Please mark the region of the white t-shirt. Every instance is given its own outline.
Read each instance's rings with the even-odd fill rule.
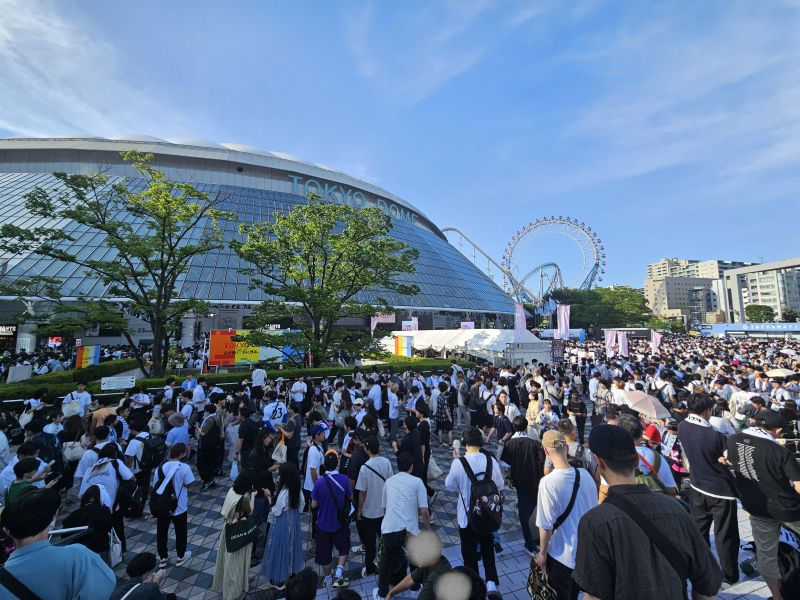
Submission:
[[[553,533],[548,550],[548,555],[570,569],[574,569],[578,539],[577,534],[579,521],[584,514],[597,505],[598,493],[593,478],[585,469],[581,468],[579,485],[574,506],[565,520]],[[563,469],[555,469],[540,480],[538,492],[536,515],[536,527],[551,530],[555,522],[567,508],[575,479],[575,469],[571,467]]]
[[[397,395],[390,390],[388,393],[389,402],[388,411],[388,415],[390,419],[395,419],[399,418],[399,400]]]
[[[460,460],[453,460],[450,470],[445,481],[445,488],[452,492],[458,492],[460,496],[457,500],[457,521],[460,528],[468,528],[468,519],[465,506],[470,506],[471,496],[471,483],[462,465]],[[480,452],[468,452],[465,457],[473,472],[481,480],[487,468],[487,456]],[[499,463],[496,459],[492,459],[492,478],[499,491],[504,489],[504,481]]]
[[[265,406],[263,412],[263,421],[271,423],[273,427],[277,430],[278,426],[283,424],[287,421],[288,415],[287,409],[285,404],[279,400],[270,403]]]
[[[206,395],[205,390],[203,385],[197,385],[193,390],[192,403],[195,409],[201,412],[204,408],[206,403]]]
[[[362,510],[362,516],[366,518],[379,518],[384,515],[383,502],[383,490],[385,483],[393,474],[393,470],[391,464],[387,458],[380,456],[370,458],[360,469],[355,488],[366,495]]]
[[[106,445],[113,442],[107,439],[107,440],[98,443],[91,449],[86,450],[80,460],[76,468],[75,477],[77,478],[81,478],[98,462],[100,450]]]
[[[7,465],[0,473],[0,499],[3,499],[5,491],[12,482],[16,479],[16,475],[14,474],[13,467],[19,462],[19,458],[15,454]],[[39,467],[36,474],[39,474],[46,469],[47,465],[46,463],[37,457],[39,461]],[[43,487],[46,483],[42,480],[41,480],[31,484],[36,487]]]
[[[265,383],[266,375],[266,371],[260,368],[253,371],[251,376],[252,386],[259,386],[263,387]]]
[[[294,402],[301,403],[303,401],[308,388],[306,383],[298,380],[292,386],[290,391],[293,397]]]
[[[139,465],[142,459],[143,447],[143,441],[149,437],[149,432],[141,432],[134,438],[130,440],[125,452],[125,456],[131,456],[135,458],[133,468],[131,469],[134,474],[138,473],[142,470]]]
[[[0,469],[4,468],[8,465],[11,460],[11,454],[8,440],[6,435],[0,430]]]
[[[79,492],[79,497],[82,497],[90,485],[98,485],[103,487],[108,495],[110,502],[109,508],[112,509],[115,502],[119,486],[119,481],[115,470],[112,464],[112,459],[101,459],[84,475]],[[128,467],[119,459],[115,459],[119,470],[119,474],[122,479],[127,480],[133,479],[134,475]]]
[[[418,508],[427,508],[428,504],[426,489],[421,479],[405,472],[401,472],[388,478],[383,486],[381,506],[385,513],[381,526],[381,534],[403,531],[407,531],[413,535],[419,534],[419,527]]]
[[[87,408],[91,403],[91,397],[89,393],[85,391],[82,392],[74,391],[67,394],[62,403],[62,412],[65,418],[75,415],[83,416]]]
[[[313,490],[314,482],[311,476],[311,469],[315,469],[318,477],[320,474],[320,467],[323,463],[324,457],[322,450],[315,444],[312,444],[308,453],[304,485],[304,489],[309,491]]]
[[[178,501],[176,509],[172,514],[174,517],[188,511],[188,495],[187,486],[194,482],[194,477],[192,473],[191,467],[177,460],[168,460],[161,468],[153,470],[153,491],[162,493],[168,483],[173,485]],[[156,489],[156,485],[160,479],[162,470],[165,478],[161,485]],[[169,480],[171,474],[171,480]]]

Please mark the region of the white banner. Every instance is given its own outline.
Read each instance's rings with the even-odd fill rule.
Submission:
[[[385,323],[394,324],[396,319],[395,314],[393,313],[379,313],[376,315],[371,317],[371,334],[379,323]]]
[[[611,358],[615,355],[614,348],[615,342],[617,335],[617,330],[607,330],[604,332],[605,342],[605,346],[607,358]]]
[[[131,375],[132,376],[125,376],[105,377],[101,378],[101,390],[110,390],[129,389],[135,387],[135,376]]]
[[[562,304],[557,304],[557,331],[558,339],[569,340],[570,305]]]
[[[620,355],[626,358],[629,356],[627,334],[627,332],[621,331],[617,331],[617,343],[618,341]]]
[[[652,331],[651,336],[650,345],[652,354],[657,354],[663,336],[656,331]]]
[[[474,321],[463,321],[461,322],[460,323],[460,328],[463,329],[475,329],[475,325]]]
[[[514,332],[515,330],[514,338],[515,342],[523,342],[526,338],[525,333],[527,332],[524,308],[523,304],[519,303],[515,305],[515,315]]]

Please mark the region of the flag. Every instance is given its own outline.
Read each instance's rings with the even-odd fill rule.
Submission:
[[[100,345],[91,345],[89,346],[79,346],[76,350],[76,361],[75,368],[78,369],[85,368],[99,363]]]
[[[562,304],[557,304],[558,334],[558,339],[569,340],[570,305]]]
[[[616,330],[606,330],[604,333],[606,354],[608,358],[614,357],[614,346],[617,334]]]
[[[650,345],[652,354],[657,354],[663,336],[657,332],[653,330],[651,333],[651,338]]]
[[[516,342],[523,342],[525,339],[527,331],[526,326],[526,321],[523,304],[517,303],[515,306],[514,340]]]
[[[626,358],[629,356],[627,334],[627,332],[621,331],[617,331],[617,343],[618,341],[620,355]]]
[[[379,313],[376,315],[371,317],[371,335],[374,331],[378,323],[387,323],[394,324],[396,319],[395,314],[393,313]]]

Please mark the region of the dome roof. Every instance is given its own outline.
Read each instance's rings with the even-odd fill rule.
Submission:
[[[170,143],[182,145],[205,147],[218,149],[223,147],[222,145],[206,140],[198,138],[168,138],[166,141]]]
[[[115,141],[127,141],[150,142],[155,142],[162,143],[166,142],[166,140],[156,137],[143,134],[133,133],[128,134],[123,134],[111,136],[110,135],[107,139]]]

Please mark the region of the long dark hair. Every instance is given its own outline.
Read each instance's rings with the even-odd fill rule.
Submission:
[[[299,474],[297,467],[293,462],[288,461],[280,465],[278,472],[279,478],[278,493],[285,488],[288,490],[289,500],[288,504],[290,508],[295,510],[299,509],[300,495],[301,488]]]

